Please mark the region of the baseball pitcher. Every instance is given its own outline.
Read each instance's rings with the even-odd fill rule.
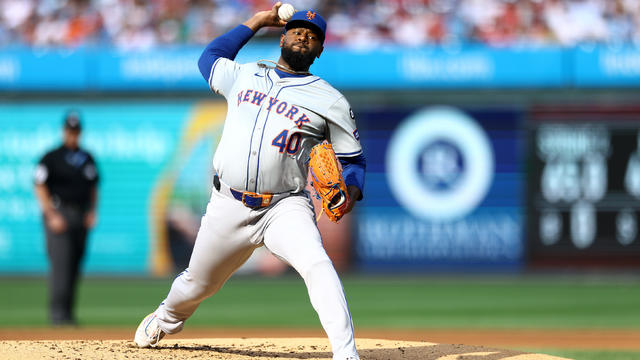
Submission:
[[[325,81],[309,72],[310,65],[322,55],[326,24],[320,15],[313,10],[297,11],[287,22],[278,16],[280,1],[270,10],[259,12],[242,24],[212,41],[205,49],[197,65],[212,91],[225,97],[228,107],[222,137],[212,160],[215,174],[211,197],[202,220],[188,268],[175,279],[167,296],[155,311],[144,318],[137,329],[134,340],[139,347],[155,346],[167,334],[178,333],[203,300],[217,292],[225,282],[250,256],[256,248],[264,246],[298,272],[306,284],[311,302],[331,343],[334,360],[359,359],[355,344],[352,320],[341,283],[333,266],[322,245],[310,196],[305,190],[308,172],[312,173],[312,182],[323,202],[323,208],[331,220],[337,221],[361,199],[364,182],[365,162],[353,113],[345,97]],[[268,26],[285,27],[280,39],[281,56],[277,62],[260,61],[241,65],[234,61],[236,54],[259,29]],[[343,169],[339,173],[338,161]]]

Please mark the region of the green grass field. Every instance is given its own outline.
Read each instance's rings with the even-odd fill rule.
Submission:
[[[578,276],[564,277],[553,276],[485,277],[383,277],[343,276],[343,283],[350,305],[356,328],[384,328],[417,329],[441,328],[518,329],[640,329],[640,277],[627,275],[599,277]],[[282,278],[233,277],[216,296],[205,301],[189,321],[189,327],[319,327],[319,322],[309,302],[302,280],[295,276],[286,276]],[[141,279],[105,279],[88,277],[81,282],[78,300],[78,317],[81,324],[87,326],[135,326],[141,317],[154,309],[167,293],[172,279],[151,280]],[[0,278],[0,327],[22,327],[43,326],[47,324],[45,280],[36,278]],[[640,359],[640,352],[626,351],[592,351],[565,349],[526,349],[579,359]]]

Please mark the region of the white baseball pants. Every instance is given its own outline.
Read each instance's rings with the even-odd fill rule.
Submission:
[[[219,192],[214,188],[199,230],[188,268],[174,280],[169,293],[156,312],[161,329],[170,335],[181,331],[185,320],[190,317],[202,301],[217,292],[231,275],[247,260],[255,249],[264,245],[275,255],[292,266],[302,277],[307,287],[310,300],[330,341],[335,360],[343,360],[348,358],[359,359],[355,345],[352,321],[341,283],[331,261],[324,250],[319,232],[315,222],[312,204],[306,196],[290,196],[267,208],[253,209],[246,207],[239,201]]]

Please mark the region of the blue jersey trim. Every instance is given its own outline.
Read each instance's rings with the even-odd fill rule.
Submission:
[[[298,78],[309,76],[311,75],[297,74],[292,74],[279,69],[277,67],[274,69],[277,75],[281,78],[295,77]]]
[[[213,81],[213,75],[216,67],[219,62],[219,58],[217,59],[216,59],[211,69],[210,75],[208,81],[209,88],[213,91],[215,91],[213,88],[212,79]]]
[[[360,151],[357,151],[349,153],[336,153],[336,156],[341,157],[339,156],[345,157],[349,157],[356,156],[362,154],[362,150],[358,150]]]
[[[266,117],[263,126],[258,155],[258,161],[256,175],[256,181],[255,188],[254,192],[257,192],[259,172],[261,149],[261,147],[263,142],[264,134],[266,128],[266,124],[268,120],[271,110],[269,110],[269,112]],[[307,83],[301,84],[295,84],[284,86],[278,91],[275,97],[275,99],[277,99],[282,90],[286,89],[285,88],[301,86],[305,86],[317,81],[321,79],[319,78],[314,79],[314,80]]]
[[[250,140],[246,170],[246,174],[245,189],[249,189],[249,173],[250,166],[251,150],[255,129],[258,119],[260,112],[265,105],[261,106],[255,119],[251,135]],[[273,81],[267,72],[267,79],[270,81],[271,85],[265,97],[266,98],[269,94],[273,87]],[[256,175],[256,188],[253,192],[257,192],[257,185],[258,181],[257,180],[258,176],[259,166]],[[257,160],[259,165],[259,154]],[[268,103],[268,99],[265,103]],[[267,114],[268,119],[269,114]],[[264,128],[263,133],[264,135]],[[261,142],[260,147],[261,149]],[[261,140],[262,142],[262,137]]]

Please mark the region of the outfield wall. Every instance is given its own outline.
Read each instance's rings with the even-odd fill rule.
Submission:
[[[473,46],[404,48],[392,46],[372,49],[351,49],[328,47],[312,70],[341,90],[367,89],[384,90],[393,89],[457,89],[512,88],[637,87],[640,80],[640,48],[628,46],[610,47],[583,46],[574,48],[534,47],[491,48],[482,46]],[[203,49],[194,47],[174,47],[138,52],[86,47],[88,48],[37,50],[18,48],[6,48],[0,51],[0,91],[44,91],[48,90],[87,91],[197,91],[207,89],[195,64]],[[279,56],[279,48],[272,45],[253,41],[240,51],[237,60],[243,62],[265,59],[276,60]]]
[[[3,130],[0,134],[0,229],[0,272],[41,272],[46,270],[45,251],[39,210],[33,192],[33,168],[43,153],[60,143],[62,116],[69,106],[80,109],[84,118],[82,143],[95,155],[101,177],[98,226],[91,234],[86,269],[90,272],[121,273],[145,273],[151,271],[155,241],[167,208],[164,204],[172,201],[188,210],[193,206],[199,214],[205,205],[200,198],[209,196],[211,152],[216,143],[225,109],[224,104],[202,105],[192,102],[177,102],[151,103],[119,101],[115,103],[95,102],[75,102],[71,100],[63,103],[29,102],[2,105],[0,115],[3,120]],[[175,183],[181,184],[180,193],[170,194],[168,188]],[[202,112],[206,112],[206,125],[195,130],[202,122]],[[196,196],[199,200],[193,204],[191,199]]]
[[[633,49],[550,49],[531,51],[473,49],[453,57],[446,50],[409,52],[343,53],[331,48],[312,70],[336,84],[351,100],[368,163],[365,196],[354,214],[339,227],[320,223],[334,261],[347,258],[353,269],[368,272],[425,271],[519,271],[534,266],[638,266],[640,243],[637,233],[640,168],[637,140],[640,136],[640,109],[636,106],[640,84]],[[199,55],[197,50],[144,54],[80,51],[72,53],[26,54],[13,50],[0,52],[0,124],[0,274],[39,274],[47,270],[41,221],[32,186],[33,168],[42,154],[59,142],[62,115],[69,107],[81,110],[85,122],[83,144],[96,155],[101,177],[98,227],[91,233],[85,267],[90,274],[165,275],[186,266],[193,238],[210,192],[212,156],[221,133],[227,103],[210,93],[191,61]],[[470,69],[491,69],[490,76],[463,79]],[[259,46],[240,53],[245,59],[258,55]],[[596,92],[572,87],[609,87]],[[278,53],[268,53],[265,57],[276,58]]]

